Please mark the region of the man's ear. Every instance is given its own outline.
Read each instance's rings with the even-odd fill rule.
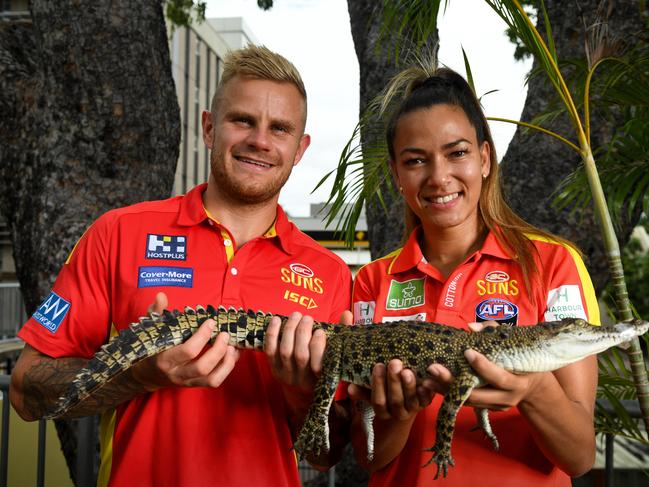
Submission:
[[[212,115],[210,111],[203,111],[201,116],[202,128],[202,135],[204,143],[209,149],[212,149],[214,141],[213,137],[214,128]]]
[[[304,134],[301,138],[296,151],[294,159],[293,166],[296,166],[301,159],[304,154],[306,150],[309,146],[311,141],[310,135]]]

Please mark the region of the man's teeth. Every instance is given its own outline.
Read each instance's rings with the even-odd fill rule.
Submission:
[[[258,161],[253,160],[245,158],[241,158],[240,160],[244,162],[262,167],[267,168],[273,167],[269,164]]]
[[[452,194],[441,197],[436,197],[431,199],[433,203],[440,204],[448,203],[449,202],[455,199],[460,195],[457,192]]]

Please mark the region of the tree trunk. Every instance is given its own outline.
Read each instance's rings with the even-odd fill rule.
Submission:
[[[503,183],[508,200],[514,210],[526,220],[541,228],[562,236],[576,243],[583,253],[597,292],[602,292],[608,278],[607,260],[605,255],[599,226],[594,219],[592,205],[581,211],[573,212],[568,208],[561,210],[552,205],[552,194],[561,180],[577,168],[580,162],[579,156],[554,139],[531,131],[523,131],[519,126],[501,163]],[[593,25],[600,0],[581,0],[577,2],[561,2],[557,0],[544,0],[547,10],[559,59],[565,60],[585,57],[586,26]],[[641,15],[640,1],[616,2],[611,0],[604,3],[610,13],[609,28],[612,35],[632,45],[634,37],[646,29],[647,14]],[[548,108],[555,96],[550,84],[542,74],[531,79],[521,120],[527,122]],[[619,127],[622,119],[612,120],[603,118],[595,112],[591,118],[592,144],[594,149],[609,140],[615,128]],[[618,240],[623,248],[640,215],[638,211],[634,217],[619,223]],[[561,117],[549,125],[550,129],[575,141],[574,131],[566,117]],[[539,28],[544,34],[544,27],[540,24]]]
[[[73,245],[92,221],[107,210],[143,200],[164,198],[170,195],[178,152],[180,133],[179,109],[172,77],[165,24],[160,0],[141,1],[73,0],[61,1],[31,0],[31,22],[7,22],[0,24],[0,211],[6,218],[12,239],[16,269],[28,314],[32,313],[47,293]],[[63,451],[72,473],[75,466],[76,442]]]
[[[359,110],[361,117],[366,108],[388,83],[390,79],[404,68],[403,57],[397,60],[396,49],[400,48],[402,52],[406,51],[405,47],[414,45],[406,32],[402,35],[393,34],[390,38],[379,39],[382,21],[381,3],[373,0],[348,0],[348,9],[350,16],[351,30],[360,70],[360,103]],[[366,207],[370,248],[372,259],[379,258],[400,246],[403,242],[403,201],[389,186],[393,186],[392,181],[387,181],[381,189],[388,212],[375,200],[368,201]],[[434,35],[425,49],[437,49],[438,38]],[[362,144],[366,146],[372,136],[364,131],[361,135]]]
[[[404,68],[403,57],[397,59],[396,49],[414,44],[408,38],[407,32],[402,36],[395,34],[390,37],[379,40],[382,18],[381,3],[374,0],[348,0],[348,9],[350,17],[351,30],[360,70],[360,101],[359,112],[361,117],[370,103],[388,83],[391,78]],[[392,181],[386,181],[381,190],[388,213],[377,200],[367,201],[366,208],[371,255],[374,260],[388,253],[400,246],[403,241],[403,204],[400,196],[391,189]],[[367,485],[368,474],[357,465],[353,457],[352,450],[348,448],[337,468],[336,487],[354,487]],[[361,136],[362,146],[368,144],[376,135],[362,131]],[[311,482],[309,486],[326,485],[323,475]],[[436,48],[438,39],[436,35],[425,48]]]
[[[362,116],[366,108],[385,86],[391,77],[399,73],[399,67],[395,60],[393,46],[383,45],[377,48],[381,18],[380,11],[381,2],[370,0],[348,0],[348,8],[354,45],[359,65],[360,94],[359,115]],[[399,247],[403,231],[403,205],[400,197],[394,195],[389,186],[391,182],[387,181],[381,189],[388,212],[375,200],[366,201],[366,210],[371,257],[376,259]],[[360,137],[363,145],[370,143],[370,134],[363,132]]]

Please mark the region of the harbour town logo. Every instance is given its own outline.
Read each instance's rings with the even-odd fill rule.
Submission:
[[[407,309],[423,305],[425,301],[424,278],[420,279],[414,279],[403,282],[392,280],[390,286],[386,302],[386,310],[392,310]]]
[[[55,333],[70,309],[71,303],[62,298],[52,291],[34,313],[33,318],[39,323],[53,333]]]
[[[564,285],[557,288],[550,290],[547,297],[547,307],[544,317],[546,321],[557,321],[566,318],[579,318],[587,320],[586,312],[582,300],[580,288],[578,285]]]
[[[162,235],[156,234],[147,234],[146,259],[180,260],[186,260],[186,256],[187,240],[185,236]]]
[[[358,301],[353,304],[354,323],[360,325],[369,324],[373,323],[375,313],[376,303],[375,301]]]

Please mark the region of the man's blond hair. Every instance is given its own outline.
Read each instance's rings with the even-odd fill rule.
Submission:
[[[228,81],[237,76],[252,79],[266,80],[292,83],[298,90],[302,96],[305,103],[305,112],[307,98],[305,86],[299,73],[295,66],[285,58],[263,46],[251,45],[241,49],[229,52],[225,57],[223,73],[211,103],[211,113],[215,114],[220,94],[223,87]]]

